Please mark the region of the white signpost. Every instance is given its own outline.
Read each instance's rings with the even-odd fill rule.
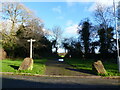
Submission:
[[[32,58],[32,42],[35,42],[36,40],[31,39],[26,41],[30,42],[30,58]]]
[[[113,0],[114,12],[114,16],[115,24],[116,36],[117,49],[117,56],[118,66],[118,70],[120,73],[120,58],[119,51],[120,53],[119,48],[119,38],[118,27],[117,23],[118,19],[116,13],[116,7],[115,0]],[[118,9],[119,10],[119,6]],[[118,12],[119,15],[119,11]],[[118,4],[119,4],[119,3],[118,2]]]

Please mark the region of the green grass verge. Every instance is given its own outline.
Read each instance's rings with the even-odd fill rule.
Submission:
[[[65,62],[76,67],[73,68],[79,69],[92,71],[92,65],[94,62],[94,60],[87,60],[73,59],[65,59]],[[118,65],[115,63],[113,63],[109,61],[104,61],[106,62],[102,62],[107,72],[107,74],[105,75],[98,74],[98,75],[105,76],[120,76],[120,73],[118,71]]]
[[[6,60],[1,60],[0,63],[1,63],[0,68],[2,68],[2,72],[8,72],[21,73],[28,73],[35,74],[39,74],[43,75],[45,72],[45,65],[46,59],[36,59],[34,60],[33,69],[31,70],[24,70],[18,71],[19,66],[20,66],[23,61],[24,60],[15,59],[17,60],[8,59],[4,59]]]

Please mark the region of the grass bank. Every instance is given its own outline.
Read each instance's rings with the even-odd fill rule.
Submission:
[[[43,75],[45,72],[45,65],[46,59],[34,59],[33,69],[31,70],[24,70],[18,71],[19,66],[20,66],[23,61],[22,59],[14,59],[16,60],[8,59],[4,59],[6,60],[1,60],[0,63],[1,63],[0,67],[2,70],[0,71],[4,72],[8,72],[21,73],[28,73],[35,74],[39,74]]]
[[[76,67],[73,68],[78,69],[87,70],[92,72],[92,65],[94,62],[94,60],[88,60],[74,59],[65,59],[65,62]],[[120,76],[120,73],[118,71],[118,65],[117,64],[110,61],[106,61],[102,62],[108,74],[105,76]]]

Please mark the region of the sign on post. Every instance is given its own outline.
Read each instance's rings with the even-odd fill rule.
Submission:
[[[36,40],[31,39],[26,41],[30,42],[30,58],[32,58],[32,42],[35,42]]]

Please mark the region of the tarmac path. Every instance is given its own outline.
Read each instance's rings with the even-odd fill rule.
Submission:
[[[54,60],[48,60],[50,61],[46,62],[46,75],[42,76],[36,76],[14,75],[7,75],[3,74],[2,77],[0,75],[0,81],[2,81],[2,89],[7,88],[7,90],[10,88],[114,88],[116,90],[120,88],[120,79],[115,79],[95,78],[91,78],[92,76],[95,77],[99,77],[93,74],[88,71],[75,70],[74,67],[67,64],[63,62],[59,62]],[[49,75],[59,76],[61,77],[56,77],[50,76]],[[71,76],[75,76],[76,77],[71,77]],[[67,77],[64,77],[65,76]]]
[[[35,77],[37,76],[32,76],[16,75],[3,75],[1,79],[0,77],[0,81],[2,78],[2,86],[3,90],[5,88],[115,88],[115,90],[118,90],[120,87],[120,83],[119,81],[120,79],[111,79],[95,78],[88,78],[72,77],[48,77],[44,76],[46,77],[41,76]]]
[[[69,76],[92,76],[95,75],[91,72],[93,71],[83,70],[78,70],[74,68],[74,67],[69,65],[64,62],[62,62],[55,60],[48,60],[46,63],[46,70],[45,74],[48,75],[56,75]]]

